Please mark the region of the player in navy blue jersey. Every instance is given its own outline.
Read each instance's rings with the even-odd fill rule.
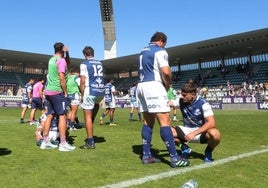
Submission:
[[[137,93],[140,104],[139,111],[143,113],[144,122],[141,133],[142,137],[143,152],[142,157],[142,164],[148,164],[161,162],[161,160],[156,158],[152,156],[151,149],[151,145],[152,135],[155,119],[159,122],[160,128],[160,133],[161,137],[165,144],[170,156],[171,162],[171,167],[183,167],[189,165],[189,161],[186,159],[180,157],[177,153],[170,125],[170,109],[168,97],[167,92],[171,83],[171,73],[168,61],[168,54],[165,47],[167,41],[167,37],[164,33],[160,32],[156,32],[151,38],[150,42],[141,52],[139,58],[139,82],[137,88]]]
[[[179,101],[179,106],[182,114],[183,120],[183,126],[176,126],[172,128],[172,131],[176,142],[182,143],[182,153],[189,156],[189,149],[185,143],[192,142],[204,144],[208,144],[205,150],[205,159],[204,157],[205,162],[213,162],[212,156],[212,152],[216,146],[220,143],[221,137],[220,133],[216,126],[214,115],[210,104],[205,100],[198,95],[197,94],[197,89],[193,83],[186,83],[181,90],[181,97]]]
[[[93,125],[94,121],[99,109],[99,102],[103,99],[104,95],[104,86],[105,86],[104,82],[103,67],[100,61],[94,59],[94,50],[91,46],[86,46],[83,50],[83,55],[85,56],[85,60],[80,64],[80,89],[82,98],[82,102],[81,106],[83,109],[84,118],[87,137],[85,145],[79,147],[82,149],[94,149],[95,147],[94,137],[93,130]]]
[[[22,91],[22,100],[21,105],[22,109],[21,114],[20,123],[24,123],[24,120],[26,112],[29,109],[27,108],[31,108],[32,98],[32,93],[33,87],[35,80],[32,78],[30,78],[28,83],[26,83],[23,90]]]
[[[138,108],[139,106],[137,96],[137,91],[136,93],[137,88],[137,84],[139,83],[135,82],[134,82],[132,87],[131,87],[129,92],[130,96],[130,104],[131,108],[129,116],[129,121],[132,122],[133,120],[133,114],[135,109],[137,109],[138,117],[139,117],[139,121],[143,120],[141,118],[141,113],[140,113]]]
[[[104,124],[103,119],[104,121],[105,116],[109,114],[110,119],[109,121],[109,125],[112,126],[117,126],[117,125],[114,121],[114,115],[116,106],[115,97],[118,93],[118,92],[115,88],[114,84],[114,80],[112,79],[111,78],[107,84],[106,84],[104,88],[105,88],[104,97],[105,106],[105,110],[102,114],[100,118],[100,124]]]

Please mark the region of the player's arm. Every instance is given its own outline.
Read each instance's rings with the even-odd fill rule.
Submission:
[[[70,66],[70,59],[69,52],[67,46],[65,46],[64,45],[63,50],[65,53],[65,60],[68,66],[69,64]]]
[[[67,88],[66,83],[65,74],[61,72],[59,72],[59,76],[60,82],[61,87],[65,96],[66,98],[67,96]]]
[[[196,135],[206,132],[210,129],[215,128],[215,120],[214,116],[207,116],[209,117],[205,117],[205,122],[200,128],[195,131],[194,130],[195,135]]]
[[[38,91],[41,99],[43,99],[43,87],[39,87]]]
[[[64,58],[60,58],[57,62],[57,66],[58,72],[59,77],[60,85],[65,96],[66,98],[67,96],[67,88],[65,75],[67,64],[65,59]]]
[[[113,86],[111,87],[111,91],[113,95],[114,96],[115,96],[119,93],[115,88],[115,86]]]
[[[190,141],[197,135],[208,131],[209,129],[214,128],[215,128],[215,120],[214,116],[209,116],[205,118],[206,122],[198,129],[186,135],[185,134],[185,139],[188,141]]]
[[[171,81],[171,73],[170,68],[169,66],[165,66],[160,68],[161,72],[161,75],[163,83],[167,91],[169,89]]]
[[[79,86],[81,94],[81,100],[83,101],[84,92],[85,88],[85,76],[84,75],[80,75],[80,85]]]
[[[116,90],[112,92],[114,96],[115,96],[120,92]]]
[[[31,99],[31,95],[32,97],[31,92],[27,92],[27,95],[29,99]]]
[[[29,100],[29,103],[33,102],[32,101],[32,89],[33,91],[32,86],[31,88],[27,88],[27,96]]]
[[[81,94],[80,84],[80,80],[81,80],[80,76],[78,76],[75,78],[75,82],[77,85],[79,90],[79,94]]]
[[[208,103],[204,103],[206,104],[203,104],[202,108],[204,116],[205,123],[198,129],[187,135],[186,134],[186,139],[189,141],[195,137],[197,135],[208,131],[208,130],[216,127],[216,124],[214,114],[212,110],[211,105]]]

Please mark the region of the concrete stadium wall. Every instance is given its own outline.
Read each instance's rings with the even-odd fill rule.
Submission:
[[[222,110],[258,110],[258,108],[256,104],[257,103],[251,103],[249,104],[222,104]]]

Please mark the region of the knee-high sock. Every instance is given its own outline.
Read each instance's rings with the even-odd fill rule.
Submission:
[[[177,160],[179,158],[176,149],[173,136],[171,129],[169,126],[163,126],[161,127],[160,128],[160,134],[163,141],[164,141],[171,158],[171,160]]]
[[[152,128],[150,126],[144,125],[143,125],[141,134],[142,138],[143,154],[143,158],[146,158],[144,159],[151,157],[151,148],[152,132]]]

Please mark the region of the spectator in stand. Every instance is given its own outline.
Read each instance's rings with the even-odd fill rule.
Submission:
[[[22,93],[22,100],[21,104],[22,108],[21,114],[20,123],[24,123],[25,122],[24,120],[26,112],[28,108],[31,108],[32,96],[32,91],[34,82],[35,82],[33,78],[30,78],[28,83],[24,86],[24,89]]]
[[[44,84],[45,80],[44,77],[40,77],[38,80],[38,82],[34,84],[32,92],[32,103],[31,108],[30,121],[30,125],[36,125],[35,118],[35,114],[37,109],[39,109],[43,115],[45,108],[44,109],[43,98],[43,92]]]
[[[13,93],[11,89],[9,87],[7,91],[7,96],[13,96]]]

